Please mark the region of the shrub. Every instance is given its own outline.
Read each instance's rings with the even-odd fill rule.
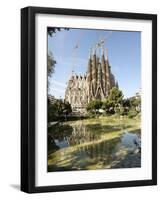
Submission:
[[[138,113],[137,112],[135,109],[130,109],[128,113],[128,117],[131,118],[135,117]]]

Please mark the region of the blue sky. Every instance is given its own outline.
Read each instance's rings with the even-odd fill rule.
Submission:
[[[73,69],[76,74],[85,74],[87,70],[87,66],[90,48],[102,37],[109,35],[105,43],[104,47],[108,49],[108,56],[111,69],[117,80],[120,88],[123,92],[125,98],[135,95],[135,93],[139,91],[141,87],[141,32],[112,31],[111,35],[109,30],[75,29],[63,30],[54,33],[52,37],[48,36],[48,51],[51,51],[57,63],[55,66],[55,71],[49,81],[50,83],[50,88],[49,93],[53,95],[58,98],[64,98],[66,84],[71,75]],[[77,50],[73,54],[73,49],[77,43],[78,45]]]

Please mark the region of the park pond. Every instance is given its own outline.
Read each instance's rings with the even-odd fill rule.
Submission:
[[[107,169],[114,168],[124,168],[141,167],[141,139],[140,118],[135,118],[131,119],[123,117],[100,117],[96,119],[88,119],[73,121],[61,122],[54,125],[48,128],[48,172],[57,171],[82,170]]]

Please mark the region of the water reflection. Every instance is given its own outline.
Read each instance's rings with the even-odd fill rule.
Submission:
[[[70,146],[78,145],[87,142],[97,140],[101,138],[101,132],[99,135],[98,130],[98,126],[96,131],[94,128],[94,126],[91,126],[83,124],[83,121],[80,121],[80,123],[75,123],[70,125],[61,123],[51,127],[48,130],[48,137],[52,144],[52,141],[55,142],[58,147],[62,148]]]
[[[128,163],[130,158],[128,154],[134,154],[136,157],[136,153],[140,153],[141,146],[140,133],[139,129],[135,131],[131,132],[127,131],[132,126],[127,126],[117,125],[113,126],[108,124],[103,125],[97,121],[94,123],[85,123],[82,121],[78,121],[73,123],[59,124],[53,126],[48,129],[48,171],[60,171],[71,170],[102,169],[106,168],[127,167],[140,167],[140,160],[137,155],[137,162],[134,160],[131,166]],[[123,159],[125,159],[123,164],[120,164]],[[135,157],[132,158],[136,159]]]

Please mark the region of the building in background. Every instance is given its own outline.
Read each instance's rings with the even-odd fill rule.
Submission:
[[[53,104],[56,102],[56,98],[53,96],[48,94],[48,99],[52,105]]]

